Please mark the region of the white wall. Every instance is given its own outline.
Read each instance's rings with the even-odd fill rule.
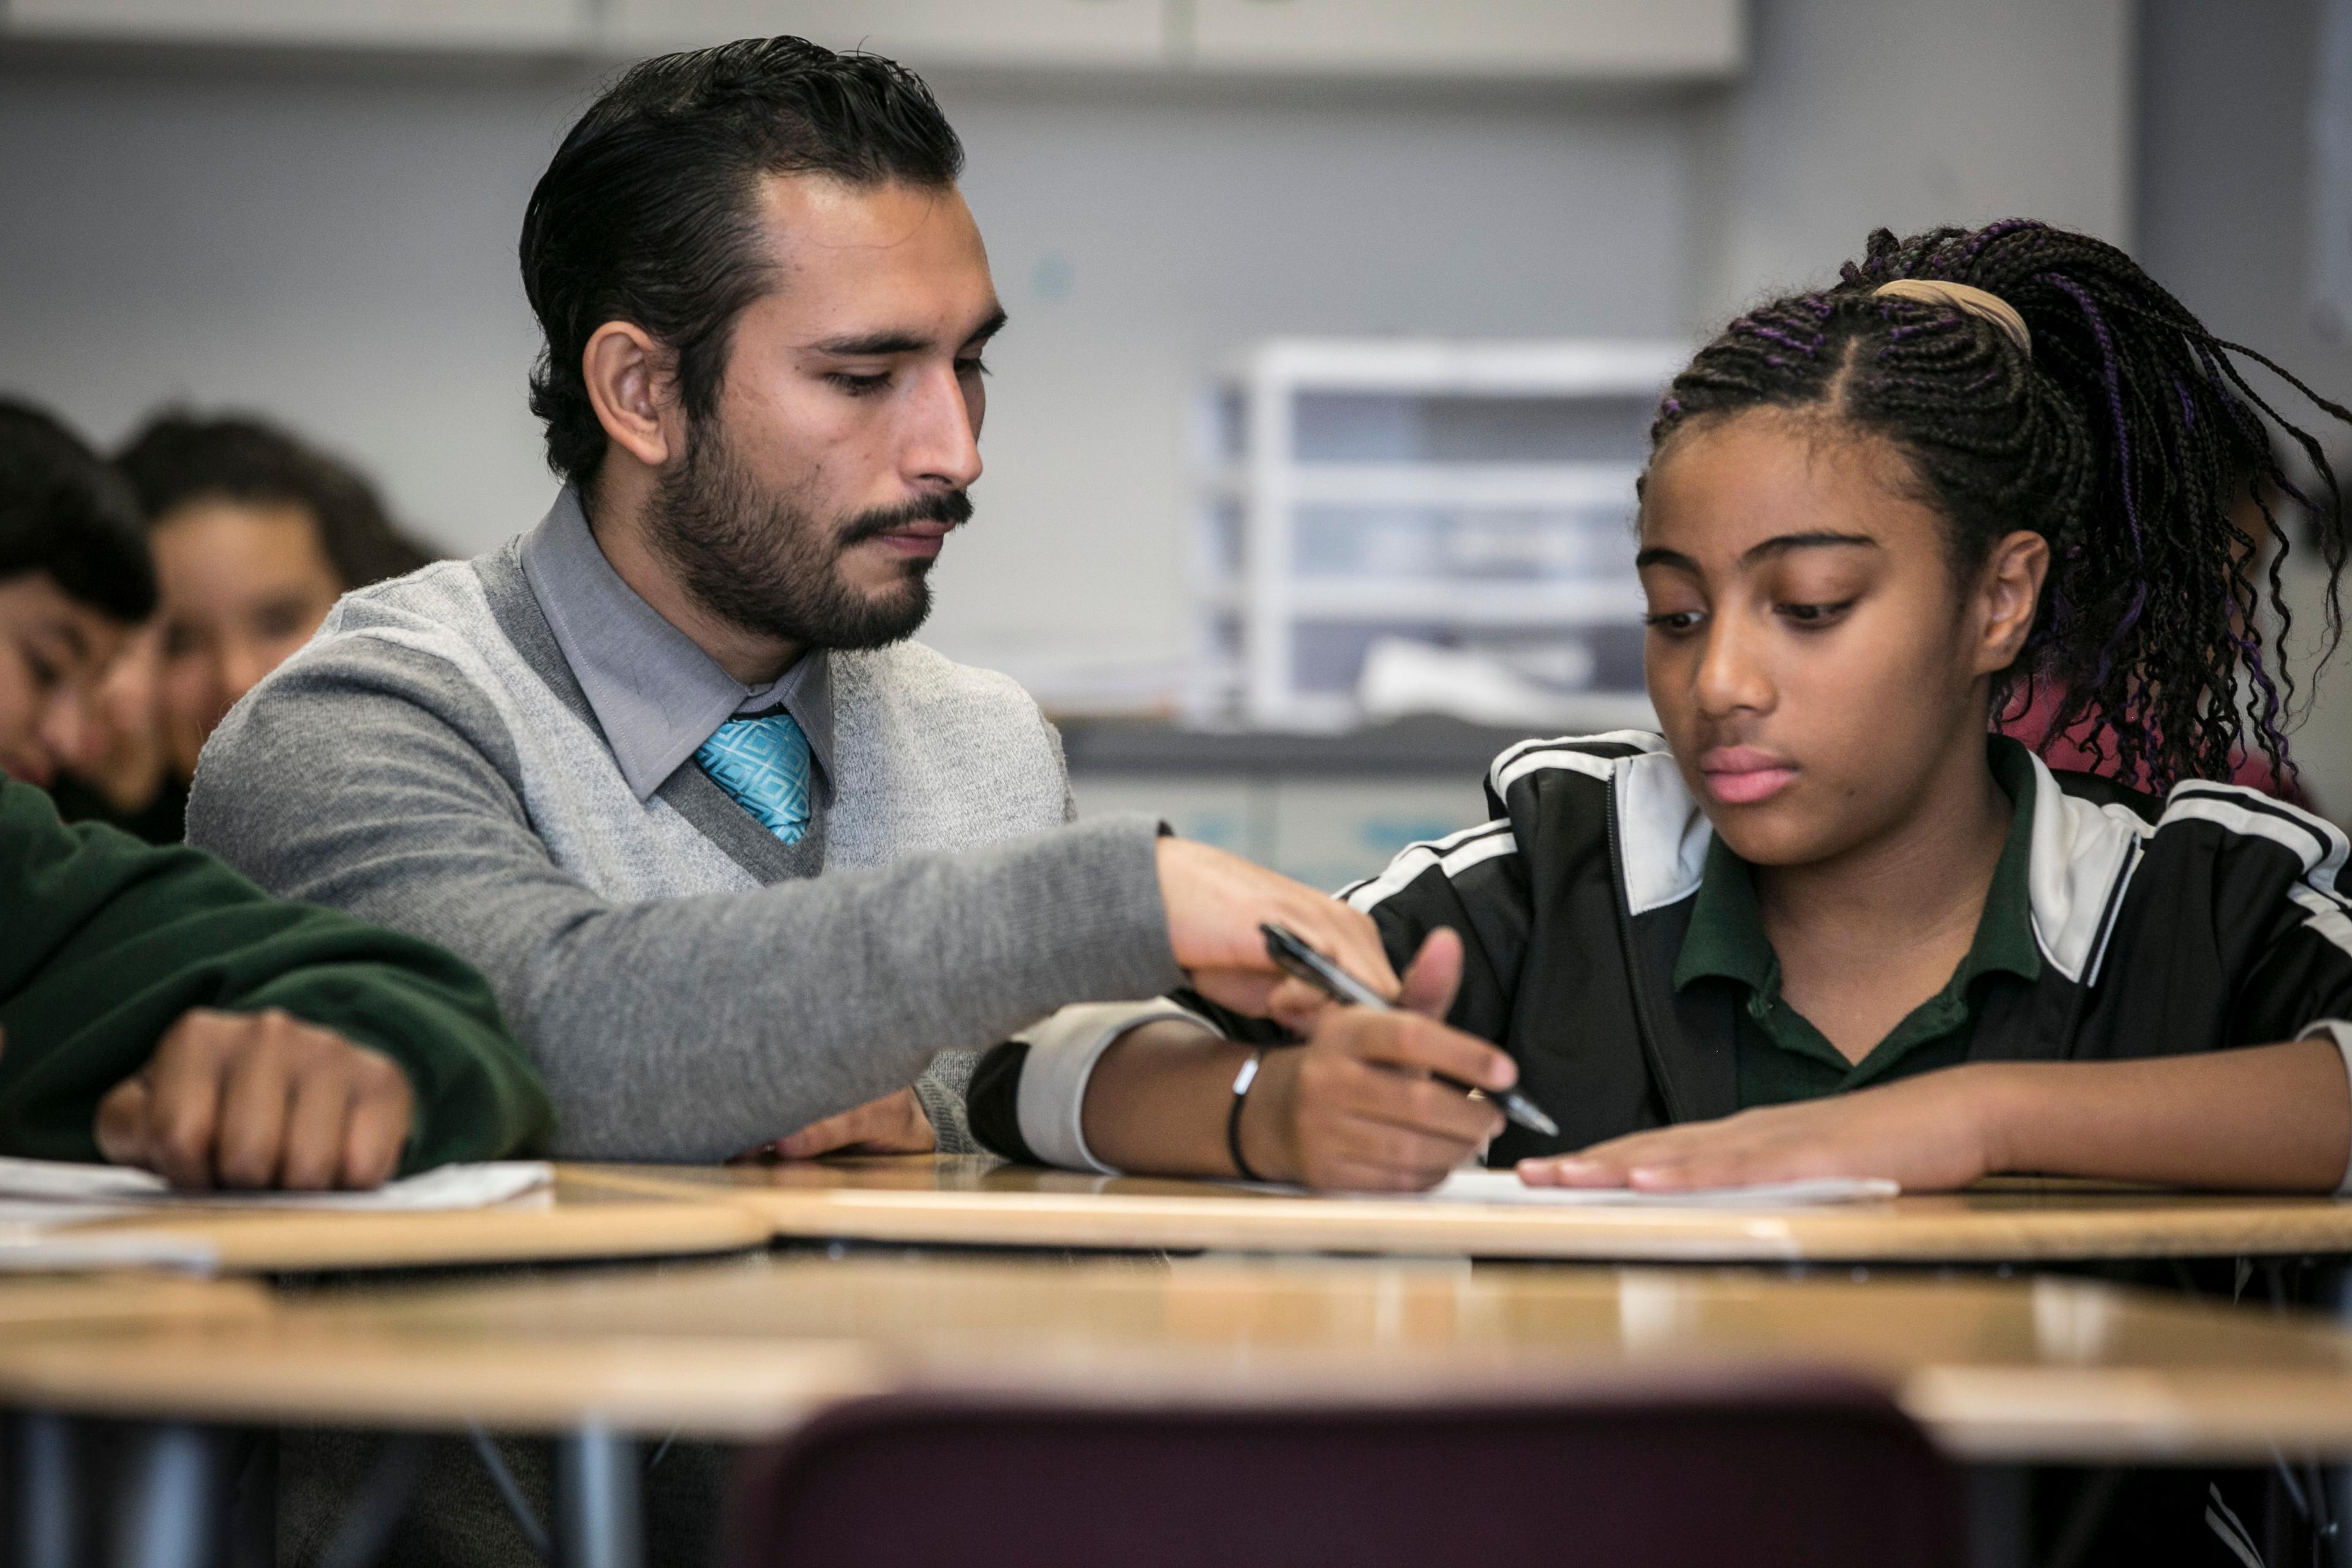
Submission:
[[[1769,294],[1824,280],[1880,226],[1906,235],[1941,224],[1978,225],[2008,216],[2034,216],[2131,243],[2135,0],[1763,0],[1755,12],[1752,76],[1721,101],[1709,132],[1705,315],[1724,317]]]
[[[1823,273],[1873,226],[2032,210],[2120,235],[2127,226],[2126,0],[1758,0],[1755,76],[1733,89],[1631,92],[941,78],[942,95],[971,153],[968,186],[1014,321],[998,353],[976,527],[949,549],[932,641],[1044,683],[1076,660],[1177,656],[1188,637],[1183,568],[1193,395],[1221,358],[1265,332],[1695,333],[1768,282]],[[478,550],[536,520],[551,491],[521,390],[535,342],[511,251],[524,197],[564,126],[593,92],[586,68],[262,60],[223,54],[80,58],[0,54],[0,386],[45,399],[109,441],[161,399],[253,407],[288,419],[376,470],[402,514],[452,550]]]
[[[522,390],[537,336],[517,280],[513,247],[525,198],[566,123],[590,98],[576,78],[355,75],[352,70],[151,64],[112,68],[0,65],[0,388],[52,404],[101,441],[121,438],[146,409],[165,399],[256,409],[278,416],[359,460],[381,478],[399,511],[445,547],[478,549],[537,519],[551,491]]]
[[[2318,0],[2269,0],[2258,6],[2216,8],[2205,0],[2147,0],[2143,16],[2137,221],[2139,254],[2145,264],[2219,335],[2261,349],[2339,404],[2352,404],[2352,344],[2319,329],[2312,310],[2308,113],[2321,9]],[[2319,804],[2340,819],[2352,816],[2352,660],[2339,656],[2318,682],[2310,719],[2292,736],[2294,754]],[[2291,557],[2287,581],[2298,632],[2289,647],[2294,670],[2307,684],[2320,640],[2324,574],[2308,552]],[[2327,442],[2342,477],[2352,482],[2352,430],[2319,414],[2263,372],[2251,374],[2293,418]]]

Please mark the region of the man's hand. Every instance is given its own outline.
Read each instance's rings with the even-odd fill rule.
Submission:
[[[1260,922],[1282,923],[1384,997],[1395,997],[1399,985],[1370,918],[1318,890],[1205,844],[1163,837],[1158,843],[1159,878],[1175,958],[1199,993],[1238,1012],[1265,1016],[1269,997],[1284,976],[1266,954]]]
[[[931,1152],[937,1146],[936,1135],[914,1091],[908,1088],[815,1122],[770,1145],[779,1159],[809,1161],[828,1153],[894,1154]]]
[[[1798,1103],[1749,1110],[1721,1120],[1670,1126],[1611,1140],[1572,1155],[1526,1160],[1517,1168],[1529,1185],[1624,1187],[1660,1192],[1833,1177],[1894,1179],[1906,1191],[1946,1191],[1966,1186],[1991,1170],[1979,1071],[1961,1066],[1853,1092]]]
[[[99,1104],[93,1129],[101,1152],[109,1162],[156,1170],[176,1188],[365,1188],[379,1185],[394,1172],[410,1129],[415,1100],[404,1072],[389,1058],[274,1009],[248,1016],[194,1008],[165,1032],[145,1068],[110,1090]]]
[[[1432,1187],[1502,1131],[1500,1110],[1431,1076],[1439,1073],[1463,1083],[1501,1090],[1517,1081],[1517,1064],[1496,1047],[1441,1023],[1458,983],[1464,956],[1459,937],[1448,930],[1432,933],[1408,971],[1399,1002],[1410,1011],[1382,1014],[1353,1006],[1329,1006],[1315,1016],[1310,1041],[1304,1047],[1269,1051],[1243,1113],[1243,1151],[1261,1174],[1317,1187],[1360,1191],[1413,1191]]]

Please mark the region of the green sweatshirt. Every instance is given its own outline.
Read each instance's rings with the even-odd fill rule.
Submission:
[[[387,1054],[403,1068],[415,1097],[415,1120],[400,1167],[406,1173],[451,1161],[488,1159],[544,1144],[553,1125],[541,1083],[501,1020],[488,984],[472,970],[438,948],[324,909],[277,900],[202,851],[148,846],[108,826],[63,825],[43,791],[0,776],[0,1154],[97,1161],[92,1118],[104,1093],[144,1065],[161,1036],[191,1007],[254,1013],[273,1006]]]

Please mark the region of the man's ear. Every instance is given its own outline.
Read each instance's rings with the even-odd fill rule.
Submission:
[[[1995,542],[1980,575],[1978,590],[1981,613],[1976,674],[1990,674],[2013,665],[2032,629],[2050,563],[2049,544],[2040,533],[2017,530]]]
[[[645,330],[632,322],[616,321],[605,322],[592,335],[583,353],[583,372],[589,397],[608,438],[647,468],[662,468],[680,447],[683,426],[677,416],[670,355]]]

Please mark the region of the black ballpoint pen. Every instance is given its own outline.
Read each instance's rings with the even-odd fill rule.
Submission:
[[[1382,1012],[1397,1011],[1387,1001],[1283,926],[1270,922],[1260,923],[1269,957],[1285,972],[1309,984],[1336,1001]],[[1559,1135],[1558,1124],[1541,1109],[1517,1089],[1499,1091],[1482,1089],[1440,1075],[1433,1075],[1465,1092],[1478,1092],[1494,1100],[1512,1122],[1550,1137]]]

